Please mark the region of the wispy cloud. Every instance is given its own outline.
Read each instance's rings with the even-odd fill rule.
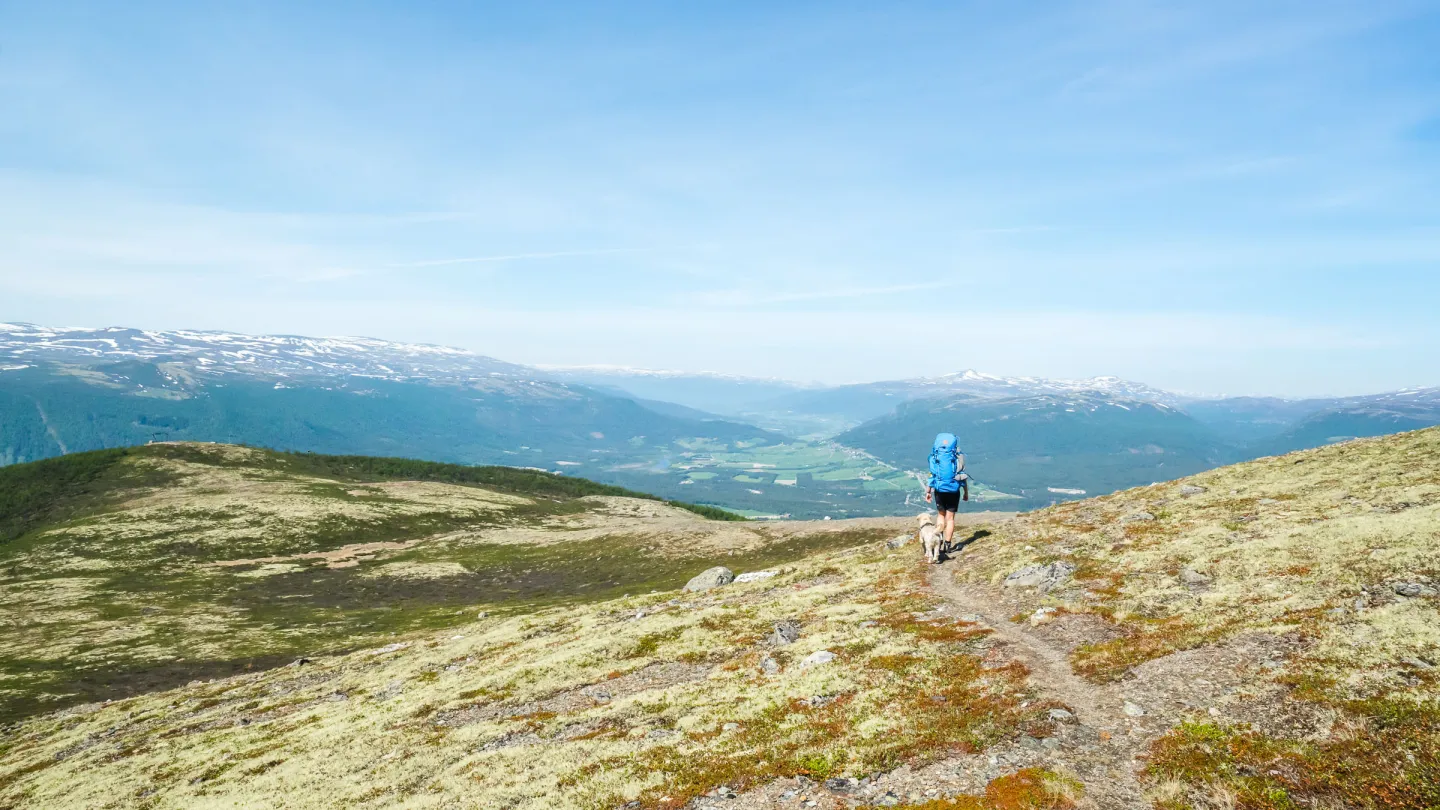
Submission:
[[[700,303],[723,306],[747,306],[829,300],[861,299],[915,292],[940,290],[955,287],[954,281],[938,281],[936,282],[878,286],[829,288],[821,285],[813,289],[779,293],[749,290],[726,290],[701,292],[692,297]]]
[[[436,259],[392,264],[388,266],[397,269],[415,269],[470,264],[499,263],[530,260],[640,253],[652,252],[656,248],[601,248],[594,249],[508,254]]]

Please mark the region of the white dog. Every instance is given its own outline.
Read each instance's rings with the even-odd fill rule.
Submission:
[[[927,559],[931,563],[939,563],[944,541],[944,534],[935,524],[935,516],[927,512],[917,515],[918,531],[921,544]]]

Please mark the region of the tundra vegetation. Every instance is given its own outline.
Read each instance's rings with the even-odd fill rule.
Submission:
[[[1021,742],[1071,740],[1044,677],[1006,654],[989,615],[976,622],[946,601],[957,587],[1016,619],[1003,634],[1059,650],[1092,688],[1135,695],[1135,717],[1079,717],[1080,724],[1124,724],[1145,800],[1162,809],[1313,807],[1428,810],[1440,804],[1439,615],[1440,429],[1275,457],[975,527],[965,548],[943,567],[925,566],[915,546],[887,547],[896,525],[716,523],[659,503],[615,496],[556,497],[441,482],[349,481],[337,470],[278,471],[271,455],[220,446],[122,458],[138,484],[119,497],[78,482],[71,508],[43,515],[4,547],[8,604],[5,643],[12,663],[7,688],[69,695],[9,726],[0,754],[0,806],[156,807],[257,806],[697,807],[803,776],[825,807],[864,803],[821,788],[825,781],[918,771],[940,762],[980,762]],[[280,667],[195,674],[185,686],[157,683],[83,705],[59,672],[93,654],[96,668],[151,649],[215,660],[291,637],[324,653]],[[1041,762],[998,774],[973,790],[902,796],[910,808],[1068,808],[1094,803],[1097,777]],[[95,595],[146,567],[196,572],[193,586],[112,587],[114,604],[157,604],[162,612],[104,613]],[[775,575],[691,594],[677,590],[687,576],[719,562],[741,572],[767,568]],[[511,565],[486,588],[425,589],[497,561]],[[1003,587],[1007,576],[1028,566],[1052,566],[1038,587]],[[238,601],[246,586],[296,574],[308,572],[257,601]],[[369,600],[400,592],[425,594],[381,612]],[[278,541],[281,527],[320,526],[306,541]],[[194,503],[208,517],[160,532]],[[799,625],[793,644],[769,640],[782,621]],[[30,616],[38,604],[76,637]],[[477,598],[503,586],[518,590],[507,599]],[[243,519],[272,527],[236,536]],[[490,547],[529,550],[519,563]],[[402,590],[357,590],[374,581]]]
[[[1104,631],[1069,647],[1072,668],[1097,684],[1114,683],[1165,698],[1146,679],[1151,673],[1178,695],[1184,679],[1222,679],[1203,668],[1212,657],[1251,679],[1205,706],[1174,703],[1174,726],[1153,741],[1144,768],[1159,808],[1432,808],[1440,806],[1440,509],[1440,428],[1273,457],[1091,500],[1060,505],[1005,524],[967,557],[956,578],[977,587],[992,585],[1023,566],[1064,562],[1076,569],[1072,582],[1016,600],[1021,621],[1048,607],[1038,620],[1100,625]],[[1271,650],[1266,661],[1216,655],[1248,648]],[[1184,662],[1192,669],[1173,671],[1165,682],[1166,662]]]

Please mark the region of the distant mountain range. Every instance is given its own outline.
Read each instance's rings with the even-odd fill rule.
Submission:
[[[56,329],[19,324],[0,324],[0,463],[12,463],[77,451],[171,439],[230,442],[320,452],[400,455],[463,463],[502,463],[550,470],[647,462],[678,439],[703,437],[721,441],[774,442],[777,437],[744,423],[688,418],[667,404],[655,411],[636,401],[540,377],[533,370],[456,349],[373,340],[241,335],[217,332]]]
[[[806,384],[786,380],[711,373],[700,373],[639,369],[609,366],[541,366],[536,370],[552,379],[581,384],[629,396],[674,403],[714,414],[737,416],[767,409],[772,401],[788,395],[823,389],[817,384]]]
[[[236,442],[290,450],[408,456],[440,461],[538,467],[756,512],[845,513],[860,498],[870,512],[904,507],[904,493],[871,479],[878,471],[826,472],[827,485],[807,493],[804,474],[793,487],[756,483],[754,474],[701,476],[693,459],[722,448],[732,466],[740,453],[783,444],[822,449],[832,439],[901,470],[920,468],[935,431],[959,432],[978,479],[1031,505],[1171,478],[1247,458],[1440,424],[1440,387],[1365,396],[1299,400],[1260,397],[1194,398],[1113,377],[1067,380],[997,376],[968,370],[942,376],[829,387],[774,379],[606,367],[526,367],[455,348],[369,339],[242,335],[228,332],[58,328],[0,323],[0,464],[161,439]],[[756,458],[761,470],[781,461]],[[786,436],[809,436],[807,446]]]

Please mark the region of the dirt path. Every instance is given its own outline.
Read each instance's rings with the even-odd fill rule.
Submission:
[[[997,650],[1004,657],[1024,663],[1030,671],[1030,679],[1044,697],[1066,704],[1079,720],[1075,732],[1063,734],[1061,745],[1051,753],[1053,760],[1081,778],[1085,785],[1085,805],[1103,810],[1149,807],[1135,774],[1135,757],[1151,736],[1124,714],[1125,700],[1116,687],[1091,683],[1075,675],[1069,666],[1067,651],[998,613],[996,600],[982,589],[955,583],[952,574],[958,560],[947,560],[945,564],[931,568],[927,584],[952,605],[957,613],[977,617],[999,643]]]

